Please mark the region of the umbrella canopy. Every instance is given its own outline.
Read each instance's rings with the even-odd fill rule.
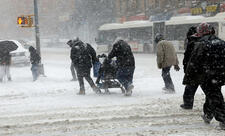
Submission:
[[[19,47],[12,41],[0,41],[0,52],[10,52],[15,50]]]

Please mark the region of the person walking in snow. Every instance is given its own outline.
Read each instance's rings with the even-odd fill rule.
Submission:
[[[187,65],[191,57],[191,54],[194,49],[195,44],[199,38],[199,37],[194,36],[195,33],[196,35],[197,29],[195,26],[191,26],[193,27],[190,27],[188,31],[186,36],[187,36],[185,40],[186,42],[185,41],[186,48],[184,54],[183,65],[184,73],[186,73],[185,70],[186,72]],[[186,85],[185,88],[183,96],[183,104],[180,105],[181,108],[186,109],[192,109],[193,107],[194,100],[194,96],[196,92],[199,85],[198,84],[194,85],[193,84],[191,85]]]
[[[173,45],[169,42],[165,40],[161,34],[156,34],[155,41],[155,42],[157,45],[157,64],[159,69],[162,69],[162,77],[164,81],[165,85],[166,86],[162,89],[166,91],[166,93],[175,93],[175,90],[174,85],[171,78],[170,73],[171,66],[174,66],[174,68],[177,72],[180,69],[178,65],[179,63],[175,49]]]
[[[77,39],[68,41],[67,43],[71,48],[71,52],[70,57],[74,65],[76,70],[79,83],[80,87],[80,89],[79,93],[76,94],[81,95],[85,95],[85,91],[84,82],[83,78],[85,78],[89,84],[92,88],[94,92],[99,93],[101,92],[99,88],[95,85],[91,77],[90,76],[90,71],[92,66],[97,60],[96,54],[95,50],[91,47],[91,45],[87,43],[83,43],[78,37]]]
[[[108,56],[109,61],[110,60],[115,57],[117,58],[117,62],[116,60],[118,67],[117,74],[117,78],[121,84],[122,84],[126,91],[125,95],[130,96],[132,93],[133,87],[134,89],[133,82],[133,76],[135,68],[135,60],[131,49],[129,44],[123,40],[119,38],[117,38],[115,44],[114,42],[113,47],[111,51]]]
[[[225,105],[223,96],[221,91],[221,87],[225,84],[225,74],[224,70],[225,66],[225,41],[222,40],[215,36],[215,32],[214,28],[210,25],[206,23],[203,23],[198,26],[196,36],[200,38],[195,43],[193,52],[187,66],[183,82],[184,85],[201,85],[201,87],[206,96],[205,101],[203,108],[203,113],[202,117],[205,123],[209,124],[214,117],[219,122],[221,129],[225,130]]]
[[[10,67],[11,61],[11,54],[7,51],[5,52],[1,52],[0,55],[0,82],[3,82],[3,79],[6,75],[9,82],[10,81],[11,81]]]
[[[33,81],[36,81],[38,79],[39,75],[39,66],[41,59],[40,55],[37,53],[36,49],[32,46],[29,47],[30,57],[30,61],[32,65],[31,68],[33,79]]]

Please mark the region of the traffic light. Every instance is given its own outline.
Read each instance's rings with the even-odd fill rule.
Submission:
[[[17,17],[17,24],[21,26],[22,27],[33,27],[33,17],[32,16],[34,15],[27,15],[23,16]]]
[[[28,22],[27,17],[18,17],[17,20],[17,24],[21,25],[25,25],[29,23]]]

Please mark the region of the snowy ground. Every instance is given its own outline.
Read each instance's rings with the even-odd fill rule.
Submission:
[[[30,67],[13,67],[11,71],[13,82],[5,82],[0,85],[0,136],[145,136],[149,135],[168,136],[193,136],[206,135],[219,136],[225,135],[225,133],[218,128],[218,124],[215,120],[209,125],[204,124],[200,117],[202,113],[202,106],[204,102],[204,96],[200,88],[195,98],[194,110],[182,110],[179,106],[182,102],[182,96],[184,88],[182,84],[183,72],[181,67],[181,71],[177,72],[172,69],[171,73],[176,90],[176,94],[166,94],[162,93],[163,82],[161,76],[161,71],[157,69],[156,63],[156,59],[155,55],[135,54],[136,62],[136,68],[134,78],[134,84],[135,86],[132,97],[124,97],[119,89],[115,89],[111,90],[112,94],[108,95],[104,94],[95,94],[86,83],[86,96],[80,96],[75,93],[79,91],[78,82],[71,82],[70,64],[69,55],[69,49],[43,49],[43,61],[47,77],[42,77],[36,82],[32,82]],[[183,55],[179,55],[180,62],[182,62]]]

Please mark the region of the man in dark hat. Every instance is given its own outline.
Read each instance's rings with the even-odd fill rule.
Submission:
[[[215,36],[215,32],[214,28],[210,25],[206,23],[202,23],[198,26],[196,36],[200,38],[195,43],[193,52],[191,53],[191,57],[187,65],[183,82],[184,85],[201,85],[201,87],[206,96],[205,101],[203,108],[204,115],[202,117],[205,123],[209,124],[214,117],[219,123],[221,129],[225,130],[225,105],[223,96],[221,91],[221,87],[225,84],[225,74],[224,70],[225,66],[225,41],[222,40]]]
[[[95,85],[91,77],[90,76],[90,71],[92,66],[97,60],[96,53],[94,49],[92,48],[90,44],[84,43],[78,38],[77,39],[68,41],[67,43],[71,48],[71,52],[70,57],[74,65],[76,70],[79,83],[80,87],[80,91],[79,91],[78,95],[84,95],[85,93],[84,81],[83,78],[85,78],[92,88],[94,92],[98,93],[101,92],[99,88]]]
[[[175,90],[174,85],[171,78],[170,73],[171,66],[174,66],[174,68],[177,72],[180,69],[178,65],[179,63],[175,49],[171,42],[167,42],[169,41],[164,40],[163,35],[159,34],[157,34],[155,38],[155,42],[157,45],[157,60],[158,68],[161,69],[162,69],[162,77],[164,81],[165,85],[166,86],[162,89],[165,90],[165,93],[175,93]]]

